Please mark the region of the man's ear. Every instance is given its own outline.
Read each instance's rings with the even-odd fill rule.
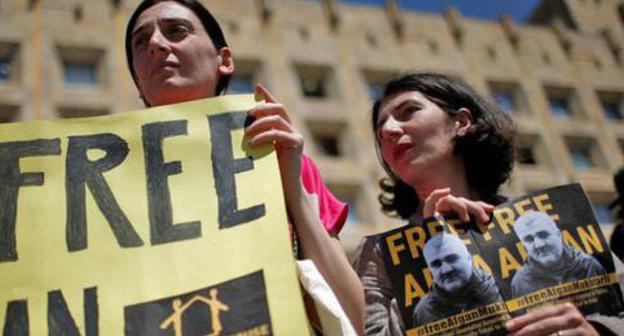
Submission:
[[[469,109],[462,107],[458,111],[454,117],[455,121],[455,132],[456,136],[463,136],[467,133],[469,129],[474,123],[472,113]]]
[[[218,70],[221,76],[228,76],[233,74],[235,69],[233,57],[231,49],[228,47],[224,47],[219,50],[218,61]]]

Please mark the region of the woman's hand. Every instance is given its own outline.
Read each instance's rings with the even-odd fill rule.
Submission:
[[[438,213],[455,213],[461,221],[466,222],[470,221],[470,215],[474,216],[477,221],[482,224],[487,224],[490,220],[490,215],[494,209],[494,206],[481,201],[474,201],[461,197],[452,196],[450,188],[445,188],[443,189],[435,189],[425,200],[423,210],[423,216],[428,217]]]
[[[264,97],[265,102],[257,105],[249,111],[248,117],[251,122],[244,130],[250,146],[266,144],[273,144],[276,150],[279,163],[286,202],[290,217],[297,231],[301,245],[301,250],[304,257],[312,260],[334,292],[358,334],[363,334],[363,315],[365,302],[360,281],[345,255],[339,242],[327,233],[317,213],[316,204],[306,192],[301,179],[301,158],[304,142],[303,136],[293,127],[284,107],[264,87],[257,85],[256,94]]]
[[[512,319],[506,323],[506,327],[511,336],[538,336],[542,335],[546,336],[550,335],[565,336],[587,335],[598,336],[598,333],[584,317],[574,304],[570,303],[566,303],[558,305],[536,310],[521,316]]]
[[[261,85],[256,85],[256,94],[264,98],[265,102],[257,105],[248,112],[248,117],[251,122],[245,129],[245,135],[248,139],[250,146],[256,146],[264,144],[273,144],[277,154],[285,197],[287,202],[294,192],[302,192],[302,187],[300,182],[301,166],[301,159],[304,143],[303,137],[292,125],[284,106],[276,100],[268,90]]]

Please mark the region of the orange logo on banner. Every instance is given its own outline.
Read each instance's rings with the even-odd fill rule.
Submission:
[[[218,290],[213,288],[210,292],[210,299],[200,295],[196,295],[183,305],[181,299],[174,299],[172,303],[173,313],[160,324],[160,329],[166,329],[173,325],[175,336],[183,336],[182,327],[182,316],[187,309],[197,302],[201,302],[205,304],[209,307],[211,315],[212,332],[205,336],[218,336],[223,329],[220,318],[220,312],[229,310],[229,306],[220,301],[217,297]]]

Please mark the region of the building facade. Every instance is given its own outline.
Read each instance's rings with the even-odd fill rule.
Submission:
[[[370,109],[384,82],[398,73],[410,70],[431,70],[457,75],[496,101],[515,118],[520,132],[517,164],[511,182],[503,187],[502,193],[513,196],[558,184],[579,181],[587,192],[607,233],[611,230],[607,204],[616,197],[612,176],[624,163],[624,0],[546,0],[535,10],[528,25],[521,25],[504,15],[497,21],[483,21],[464,17],[452,7],[441,15],[402,10],[396,0],[387,0],[385,7],[355,6],[332,0],[205,0],[206,4],[220,21],[235,57],[237,71],[229,92],[252,92],[254,83],[263,83],[284,103],[294,122],[306,137],[306,152],[316,159],[323,176],[335,193],[350,204],[352,212],[341,238],[348,250],[352,250],[362,237],[398,225],[400,221],[381,215],[377,201],[378,181],[384,174],[377,160],[370,124]],[[144,108],[127,69],[123,43],[126,21],[139,0],[0,0],[0,122],[11,122],[35,119],[67,118],[108,114]]]

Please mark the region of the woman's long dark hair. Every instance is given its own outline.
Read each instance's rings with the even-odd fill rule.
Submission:
[[[450,116],[455,116],[460,108],[466,108],[471,111],[473,122],[465,135],[454,137],[454,154],[463,159],[468,186],[485,201],[493,202],[496,198],[496,194],[501,184],[508,180],[514,163],[514,149],[515,127],[510,117],[495,104],[483,98],[468,85],[461,80],[452,76],[435,73],[409,73],[394,79],[386,84],[382,97],[375,102],[372,109],[372,127],[376,140],[376,149],[381,163],[388,175],[379,182],[382,192],[379,196],[382,211],[388,215],[407,219],[418,209],[420,201],[414,189],[396,176],[381,157],[377,135],[377,121],[381,106],[388,97],[400,92],[417,91],[436,104]]]
[[[161,2],[168,1],[174,1],[190,9],[199,19],[215,47],[217,51],[224,47],[228,46],[221,28],[219,24],[212,14],[197,0],[145,0],[140,3],[131,16],[126,27],[125,40],[125,49],[129,70],[136,85],[138,86],[138,82],[133,64],[132,43],[132,32],[140,14],[149,8]],[[219,95],[227,89],[230,79],[230,74],[225,76],[221,76],[216,86],[215,95]]]

